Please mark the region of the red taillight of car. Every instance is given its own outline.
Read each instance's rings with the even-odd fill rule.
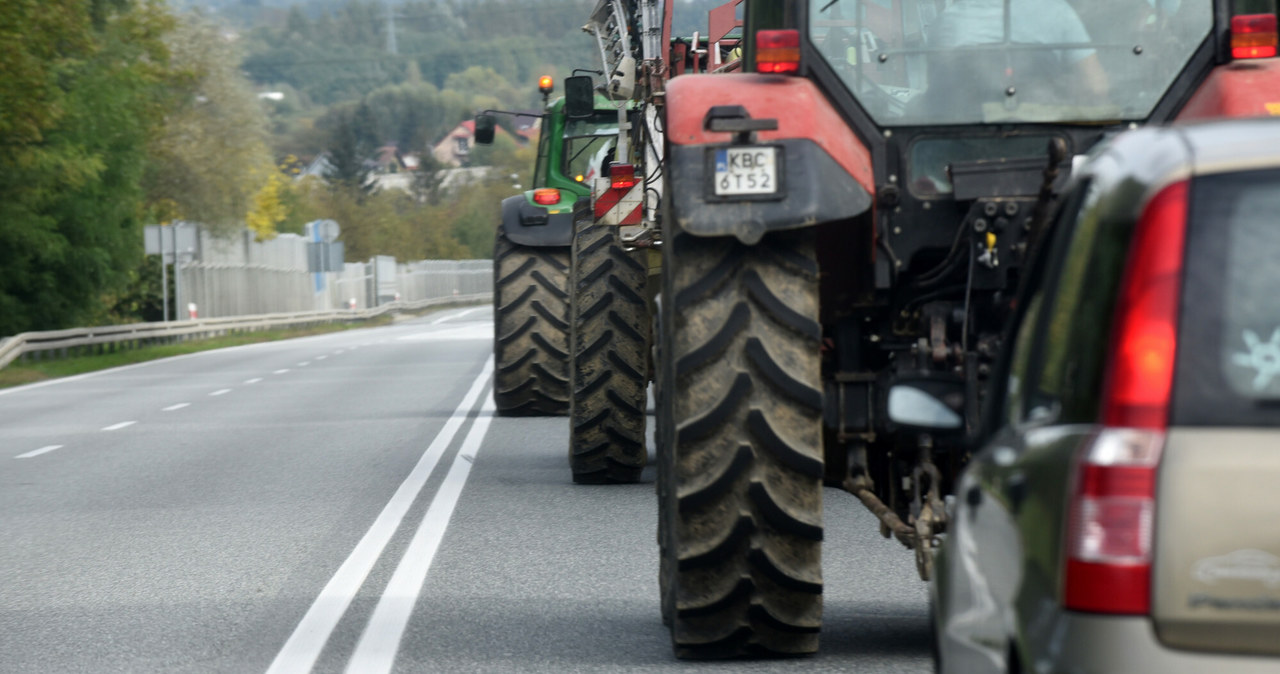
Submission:
[[[800,39],[798,30],[761,30],[756,33],[756,49],[755,53],[756,71],[760,73],[789,74],[798,73],[800,64]]]
[[[612,189],[629,189],[636,184],[635,170],[633,165],[629,164],[611,164],[609,168],[610,185]]]
[[[1231,22],[1231,36],[1232,58],[1237,59],[1248,59],[1269,58],[1277,56],[1277,18],[1275,14],[1250,14],[1233,16]]]
[[[1166,426],[1168,402],[1172,385],[1177,342],[1177,322],[1186,231],[1188,182],[1182,181],[1163,188],[1148,204],[1141,215],[1135,229],[1115,311],[1111,358],[1104,388],[1102,424],[1111,427],[1133,427],[1163,430]]]
[[[1102,429],[1080,454],[1069,513],[1063,604],[1069,609],[1114,614],[1147,614],[1150,609],[1150,569],[1156,498],[1156,475],[1163,446],[1176,357],[1178,310],[1186,236],[1188,183],[1184,180],[1162,189],[1144,208],[1135,229],[1115,311],[1111,356],[1102,396]]]
[[[534,203],[541,205],[556,205],[560,203],[561,197],[558,189],[552,188],[542,188],[534,191],[533,196]]]
[[[1142,429],[1104,428],[1082,452],[1077,469],[1076,484],[1070,509],[1066,551],[1067,559],[1064,589],[1064,604],[1068,609],[1113,614],[1147,614],[1150,608],[1150,571],[1152,536],[1154,525],[1156,472],[1164,440],[1163,432]]]

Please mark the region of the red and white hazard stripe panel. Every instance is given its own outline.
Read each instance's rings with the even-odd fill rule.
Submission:
[[[613,189],[609,178],[599,178],[594,181],[593,200],[595,223],[603,225],[639,225],[642,221],[645,189],[642,181],[636,181],[635,185],[625,189]]]

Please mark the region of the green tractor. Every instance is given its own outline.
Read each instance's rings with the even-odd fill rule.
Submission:
[[[495,372],[494,398],[498,414],[513,416],[569,414],[570,341],[569,290],[570,256],[575,208],[588,208],[590,194],[589,184],[617,138],[618,114],[616,104],[601,100],[594,113],[570,119],[566,114],[564,99],[548,100],[553,87],[551,78],[544,76],[539,83],[544,102],[532,188],[502,201],[500,223],[496,231],[494,254]],[[492,144],[497,128],[495,114],[519,116],[527,113],[488,110],[476,117],[475,138],[478,144]]]

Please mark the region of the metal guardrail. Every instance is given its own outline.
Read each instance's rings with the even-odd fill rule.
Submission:
[[[259,330],[322,323],[365,321],[390,313],[410,312],[441,305],[492,302],[492,293],[440,297],[416,301],[398,301],[363,310],[340,310],[266,314],[250,316],[133,324],[22,333],[0,340],[0,370],[24,354],[100,345],[139,342],[150,342],[172,338],[199,339],[245,330]]]

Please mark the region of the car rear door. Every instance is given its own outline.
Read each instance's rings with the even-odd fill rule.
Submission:
[[[1280,478],[1280,168],[1199,176],[1192,183],[1177,361],[1169,430],[1158,477],[1152,581],[1152,613],[1159,639],[1168,646],[1194,650],[1280,654]]]

